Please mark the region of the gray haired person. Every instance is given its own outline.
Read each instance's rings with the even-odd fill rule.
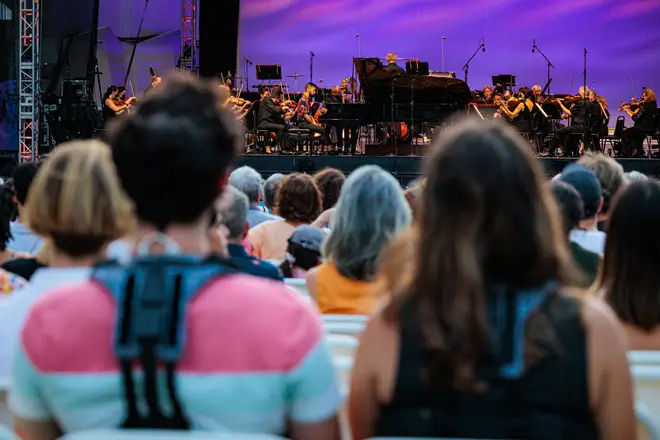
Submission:
[[[341,276],[358,281],[372,281],[376,272],[381,253],[391,240],[409,226],[412,220],[412,212],[399,184],[394,177],[377,166],[369,165],[360,168],[349,176],[343,187],[330,224],[331,232],[322,249],[323,256],[326,262],[308,273],[308,289],[314,298],[322,280],[318,275],[325,266],[334,265]],[[342,292],[333,291],[333,295],[341,296]]]
[[[276,173],[267,178],[263,186],[264,197],[264,201],[267,208],[272,212],[274,211],[276,204],[276,197],[283,180],[285,176],[280,173]]]
[[[261,182],[262,178],[260,174],[252,168],[247,166],[242,166],[233,171],[229,176],[228,183],[242,192],[248,197],[249,204],[248,219],[251,228],[259,224],[269,220],[277,219],[277,217],[264,212],[259,206],[262,196]]]

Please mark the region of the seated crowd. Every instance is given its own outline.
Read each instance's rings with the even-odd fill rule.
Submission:
[[[218,105],[218,88],[193,78],[177,78],[150,94],[133,114],[112,126],[107,144],[84,140],[59,146],[43,164],[21,164],[0,190],[0,373],[9,379],[8,404],[14,416],[12,429],[23,439],[45,440],[91,429],[150,428],[272,434],[294,439],[334,440],[380,437],[430,437],[512,439],[634,439],[636,434],[633,382],[626,352],[633,350],[660,350],[660,231],[660,183],[639,175],[626,175],[616,160],[589,153],[548,181],[522,138],[506,124],[459,121],[439,135],[423,165],[422,177],[405,191],[393,176],[375,165],[364,166],[347,176],[335,169],[263,177],[251,167],[232,167],[243,135],[234,118]],[[368,316],[353,360],[349,390],[342,392],[324,325],[332,315]],[[307,296],[290,287],[305,284]]]

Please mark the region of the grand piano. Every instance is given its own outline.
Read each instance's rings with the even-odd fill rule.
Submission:
[[[384,70],[379,58],[356,58],[354,61],[365,102],[360,104],[342,103],[335,104],[331,103],[326,104],[327,112],[319,121],[340,121],[351,122],[356,125],[367,125],[382,122],[440,122],[460,110],[466,110],[471,98],[470,89],[464,81],[453,78],[390,73]]]

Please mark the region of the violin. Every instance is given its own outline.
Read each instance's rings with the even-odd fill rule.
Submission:
[[[571,96],[563,98],[555,98],[551,101],[554,102],[561,102],[565,105],[571,105],[575,103],[585,99],[585,98],[579,95],[574,95],[576,96]]]
[[[633,111],[637,109],[642,105],[644,99],[640,100],[635,99],[637,98],[632,98],[631,101],[622,103],[617,111],[621,112],[625,110],[626,109]]]

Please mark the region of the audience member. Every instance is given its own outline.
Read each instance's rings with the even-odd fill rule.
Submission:
[[[601,186],[603,199],[603,205],[598,217],[598,230],[605,231],[605,222],[609,215],[611,202],[617,193],[623,186],[625,182],[624,177],[624,171],[622,165],[612,158],[601,153],[587,152],[579,159],[578,164],[582,165],[593,172],[599,180]]]
[[[607,238],[603,269],[600,284],[605,300],[609,303],[623,325],[628,339],[628,349],[633,350],[660,350],[660,280],[660,229],[660,183],[653,181],[632,183],[624,189],[615,201],[608,223]]]
[[[631,378],[626,355],[624,337],[610,310],[597,300],[580,300],[566,294],[574,284],[571,262],[555,207],[543,182],[540,166],[521,137],[504,124],[465,121],[444,132],[423,170],[428,182],[423,193],[416,231],[414,269],[410,283],[391,298],[388,304],[371,318],[363,332],[352,372],[348,410],[353,438],[398,437],[632,439],[636,434]],[[397,255],[383,267],[409,268]]]
[[[279,190],[284,179],[284,175],[280,173],[276,173],[268,177],[265,181],[263,185],[264,201],[265,206],[271,213],[275,211],[276,205],[276,200],[277,194]]]
[[[266,213],[259,205],[262,193],[261,180],[261,175],[251,167],[243,166],[233,171],[230,175],[228,183],[243,192],[248,198],[250,204],[248,214],[248,219],[250,227],[254,227],[266,221],[278,219],[276,216]]]
[[[346,179],[345,175],[339,170],[332,168],[325,168],[314,175],[314,179],[321,193],[322,203],[322,211],[325,211],[335,206],[339,198],[342,187]]]
[[[39,164],[32,162],[19,164],[14,171],[13,182],[18,216],[17,220],[11,223],[11,233],[12,237],[7,244],[7,248],[13,251],[29,254],[35,254],[43,244],[43,239],[34,234],[25,224],[26,210],[25,206],[29,195],[29,191],[33,180],[38,172]]]
[[[14,193],[12,189],[5,185],[0,185],[0,265],[4,264],[15,259],[29,256],[29,254],[12,251],[7,246],[12,239],[11,228],[11,221],[16,215],[16,205],[14,202]]]
[[[28,281],[30,281],[35,272],[39,269],[48,266],[51,253],[52,245],[49,240],[45,240],[37,253],[32,256],[17,258],[6,263],[1,266],[2,268],[23,278]]]
[[[156,376],[155,366],[137,380],[131,380],[131,368],[120,369],[113,336],[116,326],[124,322],[111,293],[97,279],[50,292],[34,304],[27,317],[13,371],[9,403],[15,415],[15,428],[25,438],[55,439],[63,432],[120,427],[144,412],[128,412],[129,400],[156,417],[161,397],[185,422],[176,426],[197,429],[286,435],[294,439],[336,440],[338,436],[337,413],[342,404],[319,319],[304,301],[283,284],[235,273],[212,278],[186,304],[183,326],[185,343],[173,374],[174,388],[162,380],[145,390],[142,384]],[[233,116],[219,107],[218,87],[190,78],[172,78],[165,89],[146,98],[131,116],[120,121],[110,134],[113,157],[121,185],[135,204],[138,254],[123,271],[122,276],[144,269],[144,261],[170,262],[174,258],[203,262],[204,267],[224,267],[220,259],[203,260],[211,248],[208,231],[215,203],[227,181],[228,169],[243,135]],[[162,302],[150,303],[154,319],[165,319],[156,304],[166,305],[165,297]],[[126,287],[142,298],[145,288],[136,283]],[[142,255],[164,249],[172,254],[164,257]],[[164,270],[161,282],[176,284]],[[142,356],[134,361],[145,371],[147,364]],[[140,322],[141,316],[125,316],[133,322]],[[152,400],[141,398],[145,393],[157,396]],[[158,355],[155,364],[168,366]],[[110,266],[98,267],[99,275]]]
[[[261,260],[248,254],[243,244],[243,242],[250,228],[250,224],[248,221],[248,212],[249,206],[248,197],[241,191],[228,184],[217,204],[217,210],[220,220],[227,230],[227,249],[230,260],[234,263],[245,273],[252,275],[275,280],[283,280],[283,276],[278,268],[266,261]]]
[[[252,248],[254,256],[263,259],[276,259],[281,260],[285,258],[289,239],[293,231],[297,226],[311,223],[321,214],[321,195],[312,177],[305,174],[295,173],[285,177],[277,197],[277,213],[282,219],[267,221],[249,230],[248,241]]]
[[[578,164],[571,164],[564,169],[559,180],[574,187],[582,199],[584,212],[583,217],[577,228],[573,229],[570,236],[571,240],[587,250],[602,255],[604,251],[606,235],[604,232],[598,230],[598,218],[603,205],[603,198],[600,184],[597,178],[593,172]]]
[[[647,181],[650,179],[646,175],[638,171],[629,171],[631,172],[626,172],[624,175],[624,181],[628,184],[639,181]]]
[[[308,289],[311,297],[316,299],[322,314],[370,314],[374,311],[376,287],[374,280],[380,254],[392,238],[396,236],[411,223],[411,212],[400,185],[393,176],[376,166],[363,166],[350,175],[343,188],[331,224],[331,232],[323,247],[323,256],[327,261],[309,272],[307,278]]]
[[[40,236],[46,237],[46,243],[51,243],[49,267],[38,269],[27,285],[18,293],[0,304],[0,370],[0,375],[7,376],[10,372],[11,358],[30,307],[47,292],[62,285],[81,282],[88,279],[95,261],[103,258],[107,244],[129,231],[132,205],[121,190],[108,146],[96,141],[78,141],[59,146],[42,166],[31,187],[27,208],[27,226]]]
[[[549,187],[559,207],[560,213],[562,217],[565,235],[569,244],[570,251],[574,260],[582,270],[584,277],[583,287],[587,287],[593,284],[597,277],[601,262],[601,258],[599,254],[588,251],[576,243],[570,241],[570,235],[571,231],[577,228],[584,215],[583,203],[577,190],[569,184],[559,181],[551,182]]]
[[[288,242],[287,255],[280,268],[285,278],[290,278],[305,279],[308,271],[321,264],[321,248],[326,236],[322,229],[311,225],[301,225],[294,230]]]

